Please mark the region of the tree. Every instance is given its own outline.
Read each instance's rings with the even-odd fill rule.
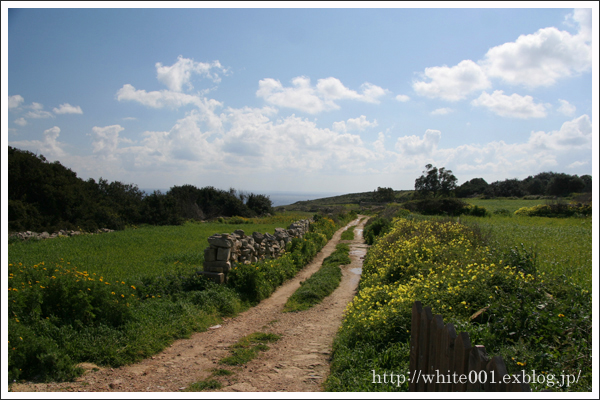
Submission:
[[[464,183],[457,188],[455,193],[457,197],[464,198],[473,196],[483,194],[488,186],[488,183],[482,178],[474,178]]]
[[[392,188],[386,188],[378,187],[376,191],[374,191],[373,196],[373,200],[377,202],[392,202],[395,200],[395,196],[394,191]]]
[[[258,215],[264,215],[268,213],[271,214],[273,213],[272,202],[268,196],[264,195],[252,193],[248,195],[246,205],[249,209],[253,211]]]
[[[451,170],[447,170],[443,167],[438,170],[438,169],[430,164],[425,165],[426,170],[423,173],[423,175],[415,180],[415,190],[419,196],[426,197],[431,195],[435,198],[438,194],[442,196],[448,196],[457,188],[457,178],[453,175]]]

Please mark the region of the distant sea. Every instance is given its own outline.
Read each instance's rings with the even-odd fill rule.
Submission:
[[[280,191],[251,191],[252,193],[265,195],[269,197],[274,207],[293,204],[298,201],[312,200],[346,194],[339,192],[302,192]],[[140,190],[147,194],[151,194],[156,190],[165,193],[169,190],[167,189],[140,188]]]

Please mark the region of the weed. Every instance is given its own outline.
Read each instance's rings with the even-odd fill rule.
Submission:
[[[186,391],[191,392],[195,392],[207,390],[213,390],[222,388],[222,384],[219,382],[213,379],[209,379],[197,382],[196,382],[190,385],[189,386],[186,390]]]

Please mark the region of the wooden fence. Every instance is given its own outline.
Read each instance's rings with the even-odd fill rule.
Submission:
[[[416,301],[413,306],[412,315],[410,362],[410,375],[409,390],[420,392],[428,391],[439,392],[488,391],[492,392],[523,391],[531,391],[529,384],[522,383],[523,377],[519,375],[514,376],[507,373],[506,365],[501,357],[495,355],[490,360],[483,345],[471,345],[468,333],[464,332],[457,334],[452,323],[445,324],[441,315],[432,316],[431,307],[423,308],[420,301]]]

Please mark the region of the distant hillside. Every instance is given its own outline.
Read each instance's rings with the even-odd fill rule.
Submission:
[[[291,211],[316,211],[321,208],[328,208],[340,206],[348,208],[358,207],[368,205],[372,205],[379,202],[376,197],[376,191],[371,192],[351,193],[347,194],[311,200],[299,201],[292,204],[279,207]],[[399,202],[409,200],[412,196],[413,190],[400,190],[394,192],[395,201]]]

